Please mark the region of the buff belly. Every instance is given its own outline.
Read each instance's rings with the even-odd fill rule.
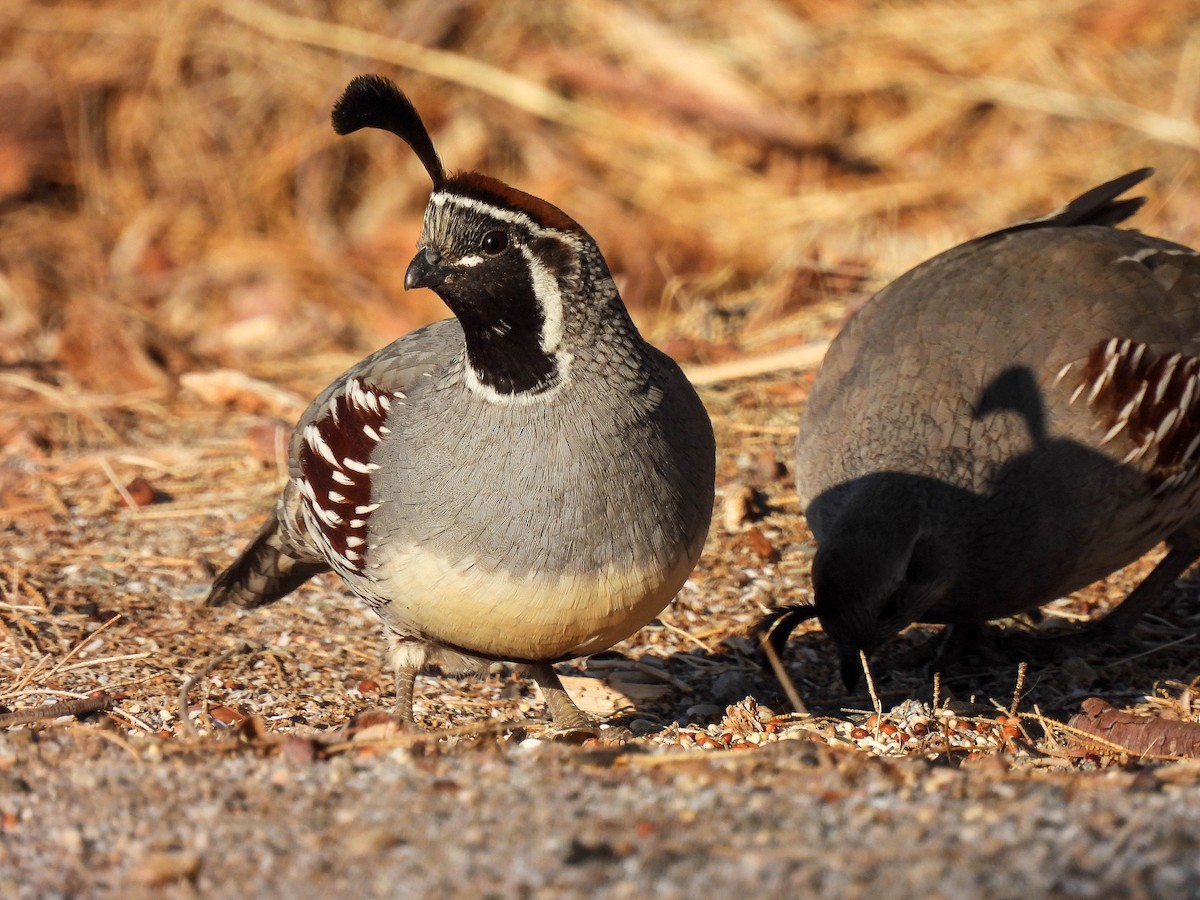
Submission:
[[[367,569],[390,574],[385,578],[370,583],[370,593],[390,598],[377,612],[394,629],[481,656],[514,661],[537,661],[573,658],[604,650],[635,632],[661,612],[683,585],[699,556],[699,547],[669,562],[616,565],[581,573],[561,574],[538,572],[517,576],[503,570],[486,568],[470,559],[450,560],[415,546],[377,548]]]

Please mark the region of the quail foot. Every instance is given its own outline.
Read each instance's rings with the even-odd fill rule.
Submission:
[[[539,687],[557,725],[569,728],[591,724],[563,689],[552,663],[605,650],[652,620],[678,592],[696,563],[707,534],[714,494],[715,443],[707,412],[675,362],[642,339],[627,313],[599,249],[582,227],[553,205],[479,173],[446,173],[416,109],[389,80],[370,75],[354,78],[332,111],[335,130],[344,135],[365,127],[389,130],[409,144],[434,182],[418,250],[406,272],[405,287],[433,289],[455,315],[403,336],[340,375],[301,416],[291,441],[287,482],[273,512],[241,556],[216,579],[207,602],[255,607],[278,600],[315,574],[331,569],[381,617],[397,682],[397,714],[411,722],[415,675],[434,661],[451,670],[473,670],[495,660],[518,662]]]
[[[1158,597],[1200,554],[1200,256],[1187,247],[1114,226],[1136,212],[1143,200],[1119,196],[1151,174],[1142,169],[1090,190],[1053,215],[1010,227],[951,249],[898,278],[862,307],[833,342],[812,389],[796,444],[796,483],[817,546],[812,572],[815,606],[782,610],[770,623],[777,648],[796,624],[814,614],[839,648],[844,679],[851,685],[858,675],[860,650],[869,653],[912,622],[976,623],[1024,612],[1073,592],[1136,560],[1164,540],[1171,550],[1116,612],[1124,625]]]

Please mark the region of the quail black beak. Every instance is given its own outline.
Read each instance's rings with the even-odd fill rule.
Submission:
[[[429,246],[420,249],[407,268],[404,283],[405,290],[424,287],[429,288],[436,288],[446,281],[450,273],[450,268],[440,265],[440,254]]]

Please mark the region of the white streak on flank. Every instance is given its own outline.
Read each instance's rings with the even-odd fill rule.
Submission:
[[[326,509],[315,502],[312,502],[311,507],[316,515],[324,522],[331,527],[338,527],[344,523],[342,517],[331,511]]]
[[[1127,424],[1127,420],[1123,419],[1119,419],[1099,441],[1099,445],[1102,446],[1109,442],[1119,434]]]
[[[1115,339],[1111,339],[1105,351],[1107,362],[1104,369],[1096,379],[1088,396],[1087,403],[1090,405],[1114,375],[1121,357],[1114,352]]]
[[[1154,443],[1161,443],[1167,434],[1175,423],[1179,416],[1179,410],[1175,408],[1171,408],[1168,412],[1156,430],[1153,440]]]
[[[1156,497],[1169,491],[1176,487],[1179,483],[1184,473],[1177,473],[1167,478],[1157,487],[1151,496]]]
[[[333,470],[332,475],[333,479],[339,483],[346,486],[353,486],[356,482],[349,476],[339,470]]]
[[[386,435],[391,434],[391,431],[385,426],[380,426],[377,432],[381,435]]]
[[[1154,402],[1156,404],[1161,402],[1171,379],[1178,364],[1182,358],[1182,354],[1174,353],[1166,360],[1164,369],[1158,382],[1155,387]]]
[[[1069,405],[1074,403],[1080,396],[1087,386],[1087,381],[1081,382],[1073,392],[1069,399]]]
[[[391,397],[381,394],[379,397],[379,403],[384,411],[390,410],[391,404]],[[396,392],[396,397],[399,399],[404,399],[405,395],[401,392]]]
[[[1143,380],[1133,398],[1117,413],[1117,418],[1123,425],[1127,423],[1132,413],[1141,403],[1145,395],[1147,389],[1147,385]]]
[[[372,390],[366,389],[358,379],[352,379],[350,383],[348,393],[353,403],[363,410],[379,413],[380,409],[378,395]]]
[[[338,413],[338,403],[339,397],[335,395],[329,402],[328,407],[328,413],[335,424],[339,424]]]
[[[360,473],[367,474],[380,468],[379,464],[371,463],[362,463],[347,457],[342,461],[346,468]]]
[[[1186,412],[1189,408],[1194,397],[1195,389],[1195,378],[1191,377],[1186,381],[1183,395],[1178,404],[1178,408]],[[1191,375],[1190,371],[1188,374]]]
[[[365,527],[366,521],[360,518],[356,518],[349,521],[349,527],[356,530]]]
[[[1137,343],[1133,345],[1133,350],[1129,364],[1131,369],[1136,370],[1141,362],[1146,350],[1146,345],[1141,343]]]
[[[1068,363],[1060,369],[1051,383],[1051,387],[1057,387],[1059,384],[1072,368],[1073,363]]]
[[[341,494],[335,491],[330,491],[328,494],[329,499],[335,503],[342,504],[347,502],[346,498]]]
[[[381,439],[380,435],[369,425],[364,424],[362,428],[365,435],[377,444]]]
[[[361,560],[362,558],[361,554],[353,550],[347,549],[343,557],[347,562],[349,564],[355,563]],[[357,568],[348,564],[347,568]]]
[[[359,515],[366,515],[371,513],[380,508],[381,503],[374,503],[367,505],[355,506],[355,513]]]
[[[303,436],[306,443],[330,464],[336,467],[338,463],[331,449],[322,437],[318,429],[315,425],[311,424],[305,427]]]
[[[312,503],[316,503],[315,491],[307,478],[299,478],[296,483],[298,489],[302,495]]]
[[[348,536],[346,539],[347,548],[356,548],[364,544],[366,542],[363,538],[356,536]]]
[[[1197,434],[1188,445],[1180,461],[1186,462],[1192,459],[1193,455],[1200,446],[1200,434]]]

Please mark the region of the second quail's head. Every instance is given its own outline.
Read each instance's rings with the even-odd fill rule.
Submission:
[[[608,279],[607,268],[592,239],[576,222],[552,204],[477,172],[447,174],[423,123],[409,99],[390,81],[374,74],[355,77],[333,109],[333,124],[342,135],[368,126],[388,130],[405,140],[423,163],[433,183],[418,252],[406,271],[405,288],[428,287],[440,296],[463,326],[468,356],[468,378],[474,388],[492,397],[531,397],[545,393],[561,382],[572,359],[569,334],[572,299],[579,299],[584,280]]]
[[[835,538],[822,543],[813,559],[812,577],[815,611],[823,629],[838,646],[842,680],[848,689],[855,685],[861,672],[860,652],[869,653],[914,622],[920,621],[924,613],[945,594],[951,583],[944,556],[933,536],[923,533],[915,511],[907,515],[891,515],[885,522],[874,512],[870,529],[850,519],[843,520]]]

